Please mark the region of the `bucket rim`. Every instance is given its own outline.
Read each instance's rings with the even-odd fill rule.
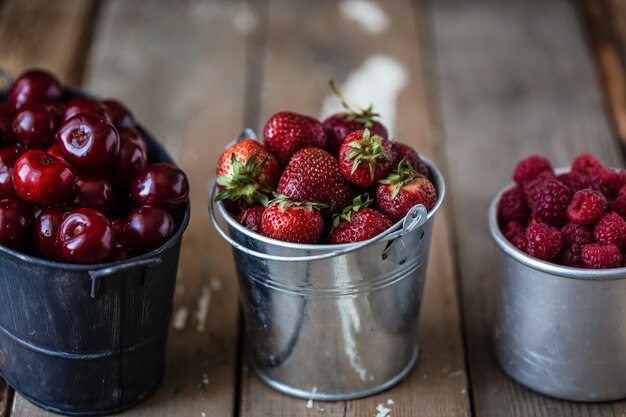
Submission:
[[[252,239],[260,243],[271,245],[277,248],[286,249],[298,250],[310,252],[330,252],[340,250],[348,250],[365,242],[361,242],[340,244],[306,244],[287,242],[271,238],[252,231],[239,223],[226,209],[222,201],[217,201],[215,204],[221,217],[227,222],[229,227],[234,229]],[[432,181],[437,191],[437,200],[432,209],[427,212],[426,219],[426,223],[431,220],[442,204],[445,196],[445,183],[441,173],[434,163],[420,154],[421,158],[428,167],[431,173]],[[401,229],[406,217],[393,224],[390,229],[397,228]],[[390,235],[378,241],[377,243],[389,241],[395,239],[394,234]]]
[[[93,272],[99,270],[108,270],[112,271],[130,266],[136,263],[144,264],[145,260],[156,258],[176,244],[182,237],[189,223],[190,217],[190,202],[188,201],[184,209],[183,217],[174,235],[167,241],[159,247],[141,255],[124,260],[104,263],[90,264],[74,264],[62,262],[57,262],[41,258],[37,256],[27,254],[0,244],[0,254],[5,254],[18,259],[24,262],[53,269],[74,272]],[[149,140],[149,147],[154,148],[167,157],[165,162],[176,165],[172,157],[158,141],[152,133],[145,128],[140,123],[136,123],[136,128],[145,137]],[[62,89],[63,93],[78,96],[89,98],[100,99],[96,95],[86,92],[79,88],[65,85]],[[2,89],[0,92],[0,101],[5,101],[8,93],[8,89]]]
[[[626,267],[607,269],[587,269],[564,266],[535,258],[515,247],[503,234],[498,224],[498,204],[503,194],[516,186],[516,183],[510,182],[495,195],[490,204],[488,215],[489,230],[493,239],[498,246],[506,255],[531,268],[561,278],[596,281],[626,279]],[[566,173],[570,171],[570,167],[561,167],[554,170],[556,174]]]

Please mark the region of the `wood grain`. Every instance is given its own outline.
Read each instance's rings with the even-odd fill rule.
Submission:
[[[235,400],[237,337],[237,286],[230,250],[210,226],[206,205],[209,179],[213,176],[214,165],[223,147],[236,135],[243,124],[246,38],[254,35],[243,2],[151,1],[112,0],[103,4],[85,74],[85,87],[100,95],[118,97],[127,103],[141,122],[162,142],[187,173],[191,184],[192,217],[183,242],[174,312],[187,310],[188,316],[183,329],[170,329],[165,382],[154,398],[122,415],[159,417],[172,416],[228,416],[233,414]],[[49,416],[17,397],[13,415],[19,417],[40,417]],[[201,304],[209,301],[207,316],[198,317],[202,312]]]
[[[545,2],[539,8],[535,2],[513,0],[505,2],[481,0],[470,3],[458,0],[430,1],[433,23],[445,144],[444,149],[450,173],[448,180],[454,215],[459,270],[461,275],[464,318],[471,378],[473,407],[476,416],[617,416],[612,404],[579,404],[554,400],[531,392],[507,378],[497,365],[492,350],[491,337],[494,258],[499,255],[488,233],[487,222],[487,207],[496,192],[508,182],[514,166],[519,159],[533,153],[544,154],[557,166],[567,166],[578,153],[591,151],[608,165],[623,166],[623,160],[606,114],[604,99],[574,6],[566,1]]]
[[[265,54],[258,53],[255,59],[264,61],[260,98],[259,119],[250,121],[260,131],[265,120],[275,112],[286,109],[318,116],[324,100],[330,93],[326,83],[333,77],[341,85],[374,58],[388,59],[400,67],[406,83],[393,103],[396,116],[395,126],[389,126],[399,139],[415,147],[429,156],[433,156],[436,139],[431,123],[425,73],[429,56],[422,43],[420,28],[421,13],[415,18],[413,4],[409,1],[379,2],[385,14],[393,24],[380,34],[367,33],[358,23],[341,16],[338,3],[331,1],[312,2],[302,1],[270,0],[269,4]],[[406,380],[387,392],[362,400],[347,402],[314,402],[307,409],[307,401],[281,395],[265,386],[245,367],[243,371],[240,416],[273,416],[312,415],[364,416],[377,414],[376,408],[380,403],[392,409],[391,415],[412,416],[464,416],[470,414],[452,261],[452,246],[448,237],[445,209],[437,218],[420,321],[419,337],[421,352],[417,367]],[[375,106],[378,98],[373,95],[369,98]],[[383,78],[371,82],[385,82]],[[386,405],[390,399],[395,404]]]

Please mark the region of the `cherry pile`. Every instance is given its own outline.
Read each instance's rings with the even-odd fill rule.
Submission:
[[[351,243],[370,239],[390,228],[392,224],[405,217],[411,208],[421,203],[430,211],[437,201],[437,192],[431,181],[429,168],[413,148],[389,138],[388,132],[371,108],[363,109],[344,98],[331,81],[331,87],[349,111],[335,114],[321,122],[313,117],[287,111],[276,113],[265,123],[263,143],[250,139],[245,139],[231,146],[220,156],[216,170],[219,193],[217,197],[240,223],[254,232],[276,239],[296,243]]]
[[[503,193],[498,205],[499,224],[504,235],[517,248],[536,258],[570,267],[593,269],[605,269],[626,266],[626,171],[609,169],[590,154],[583,154],[574,159],[570,171],[556,175],[549,160],[537,155],[530,156],[518,162],[513,175],[515,185]]]
[[[185,174],[175,166],[164,163],[148,164],[148,149],[145,139],[136,127],[133,115],[121,102],[112,99],[100,101],[78,97],[64,104],[61,84],[55,76],[44,70],[29,70],[20,75],[10,88],[7,102],[0,102],[0,245],[55,261],[84,264],[107,262],[130,258],[159,247],[174,234],[188,199],[189,186]]]

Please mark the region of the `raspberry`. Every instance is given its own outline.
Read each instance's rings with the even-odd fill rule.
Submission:
[[[621,216],[622,218],[626,219],[626,193],[618,195],[611,205],[611,211],[615,212]]]
[[[514,171],[513,176],[514,181],[521,185],[536,178],[541,173],[545,171],[553,172],[552,166],[548,160],[538,155],[533,155],[519,161]]]
[[[553,180],[556,178],[552,172],[548,171],[544,171],[532,180],[527,182],[522,186],[524,194],[529,205],[529,203],[532,199],[534,195],[534,192],[538,185],[548,180]]]
[[[623,248],[626,241],[626,221],[616,213],[613,212],[605,215],[596,223],[594,230],[594,237],[596,242],[607,245],[614,245],[619,248]]]
[[[523,232],[525,233],[525,229],[523,225],[520,223],[516,221],[509,221],[502,230],[502,232],[506,238],[507,240],[512,241],[513,239],[518,233]]]
[[[593,243],[594,239],[592,230],[587,226],[571,223],[569,223],[561,228],[561,232],[563,239],[564,244],[574,244],[582,246],[583,245]]]
[[[582,267],[582,246],[575,244],[570,245],[566,245],[561,252],[558,257],[559,263],[565,266],[572,267]]]
[[[625,185],[621,187],[618,193],[618,197],[621,196],[626,196],[626,185]]]
[[[526,231],[527,230],[523,229],[520,231],[510,240],[512,244],[520,250],[524,252],[527,252],[528,248],[528,241]]]
[[[571,191],[574,192],[584,189],[589,188],[594,188],[594,181],[591,176],[580,172],[574,171],[569,171],[571,172],[564,173],[557,176],[557,179],[570,188]]]
[[[603,194],[597,191],[590,189],[576,191],[572,200],[567,209],[567,217],[572,223],[583,224],[593,224],[603,215],[607,208],[607,201]]]
[[[596,179],[599,183],[599,190],[608,198],[614,198],[626,181],[625,175],[623,171],[616,171],[599,164],[593,167],[592,178]]]
[[[554,178],[553,180],[546,180],[537,185],[532,193],[532,199],[528,199],[528,203],[533,212],[533,214],[538,220],[551,226],[562,226],[567,220],[566,211],[571,199],[572,194],[569,188]]]
[[[499,208],[500,220],[505,222],[517,220],[518,221],[525,221],[529,216],[529,210],[522,190],[518,185],[502,194],[498,207]]]
[[[588,154],[582,154],[575,158],[572,164],[572,170],[579,172],[584,174],[591,175],[594,167],[600,163],[592,154],[586,153]]]
[[[605,245],[597,243],[593,244],[589,244],[582,247],[582,252],[581,256],[584,267],[590,269],[604,269],[620,267],[621,266],[622,258],[619,248],[613,244]]]
[[[528,241],[528,253],[532,256],[539,259],[549,261],[555,258],[561,250],[563,243],[562,235],[557,228],[548,226],[547,224],[538,223],[528,227],[526,233]]]

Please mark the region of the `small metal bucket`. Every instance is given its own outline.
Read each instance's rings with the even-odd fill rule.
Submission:
[[[227,222],[230,235],[218,224],[213,204],[216,188],[212,190],[209,206],[212,221],[218,231],[232,246],[239,279],[241,300],[245,318],[251,364],[264,382],[281,392],[298,397],[319,400],[345,400],[363,397],[385,390],[400,381],[412,368],[418,356],[416,339],[418,316],[426,270],[434,216],[444,199],[445,187],[441,175],[433,164],[427,161],[439,199],[430,213],[421,205],[415,206],[406,217],[384,233],[368,241],[341,245],[309,245],[288,243],[268,238],[252,232],[241,225],[228,213],[221,202],[216,204],[219,215]],[[244,136],[254,137],[249,129]]]
[[[533,390],[557,398],[576,401],[608,401],[626,397],[626,268],[603,270],[589,270],[566,267],[533,258],[514,247],[504,236],[498,227],[497,206],[502,194],[514,185],[509,185],[499,193],[492,202],[489,212],[489,225],[492,236],[501,250],[498,255],[499,267],[497,274],[495,322],[495,351],[501,366],[516,381]]]

